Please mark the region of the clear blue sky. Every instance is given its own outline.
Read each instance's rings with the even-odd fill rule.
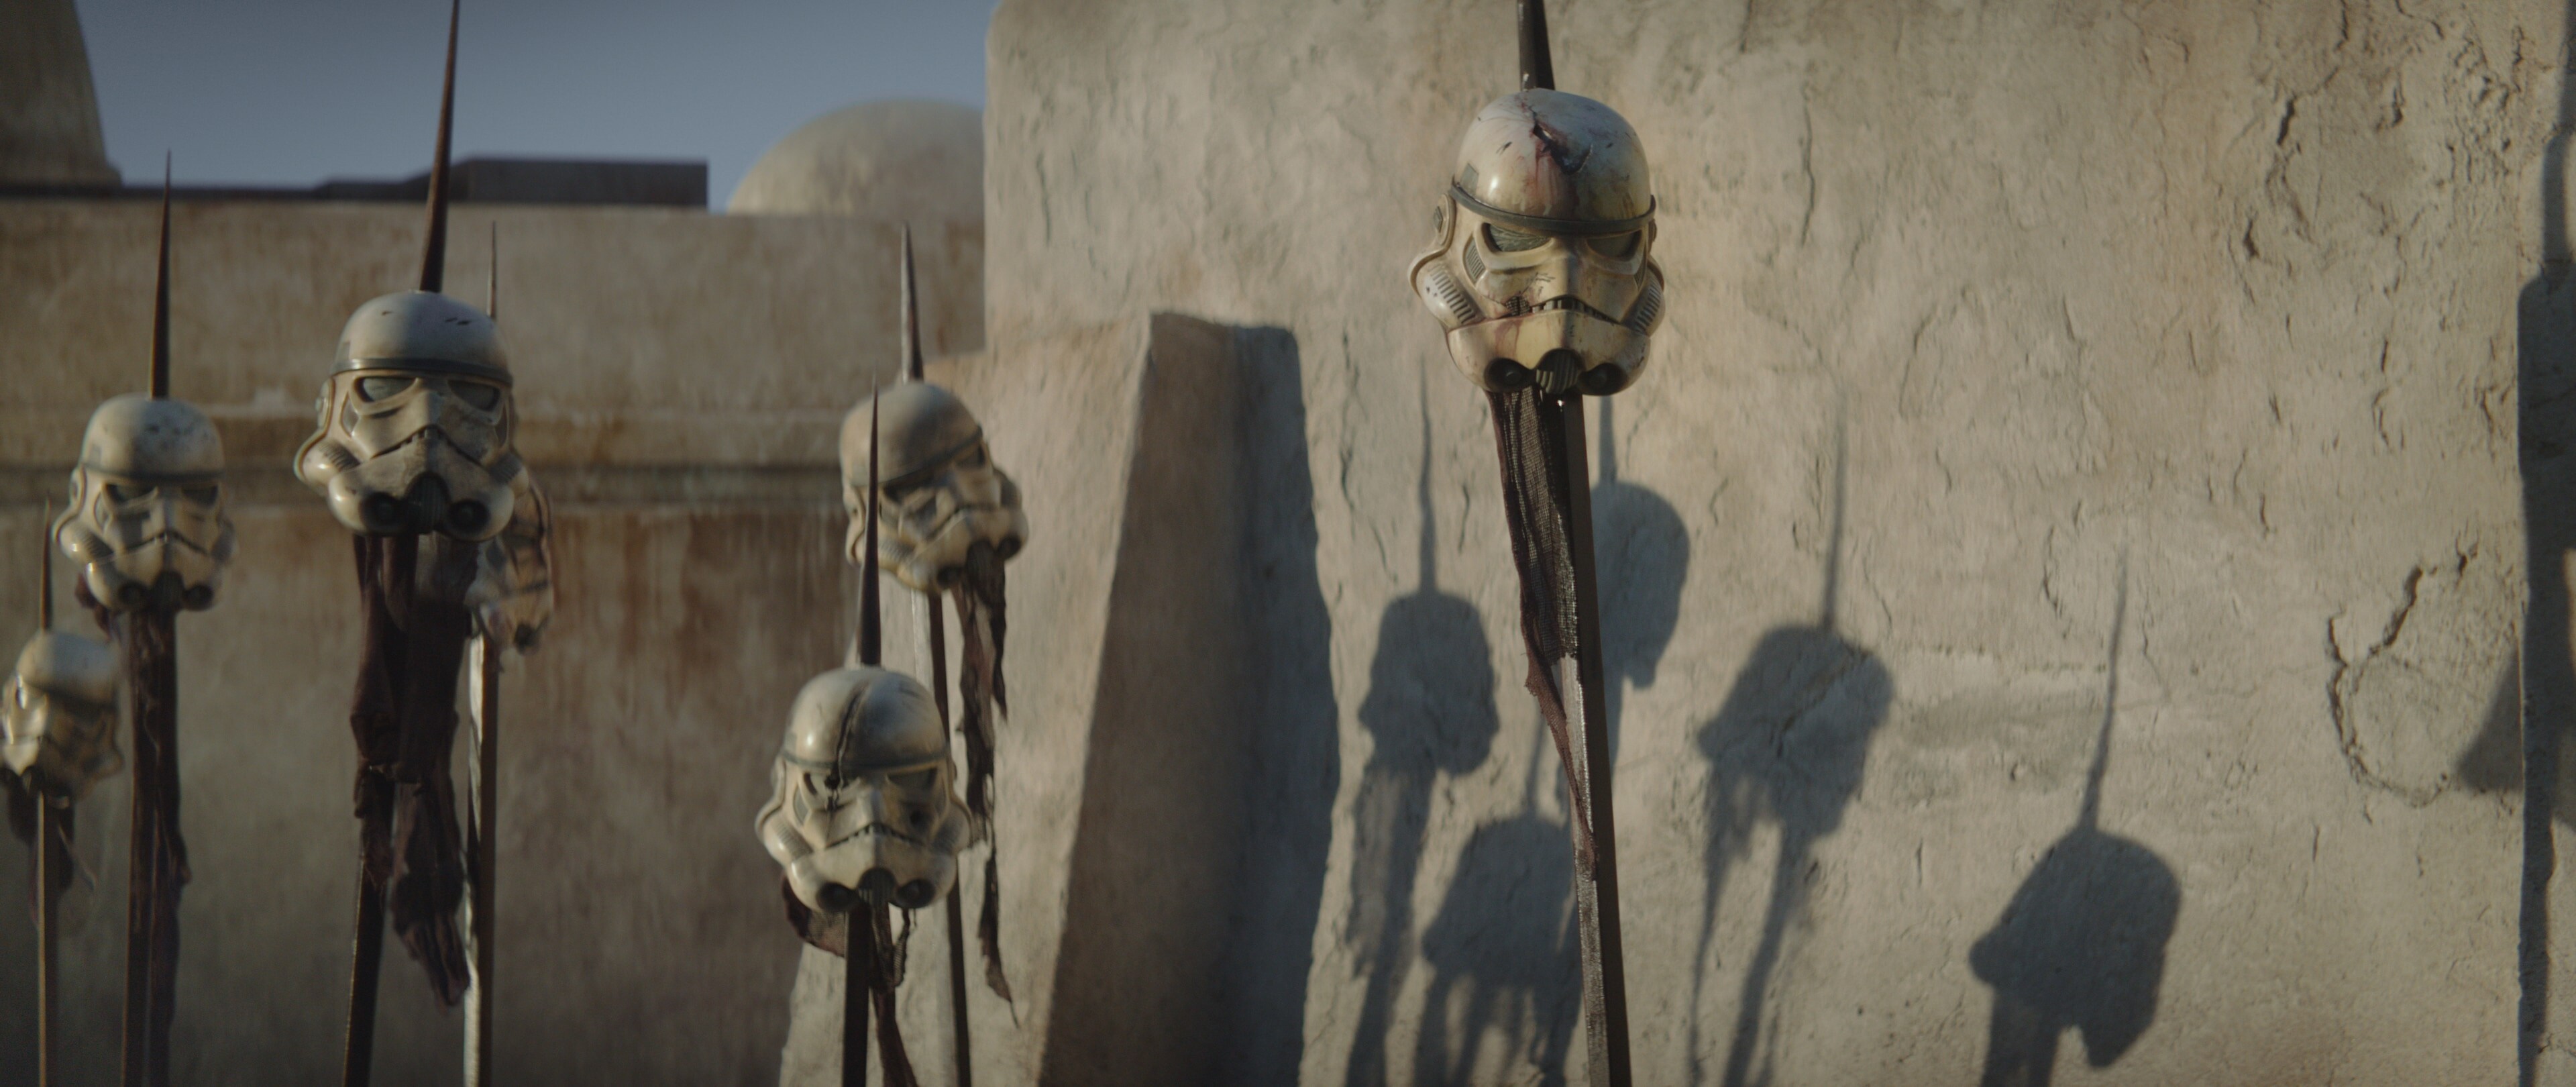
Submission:
[[[760,152],[798,125],[843,104],[877,98],[910,97],[984,104],[984,34],[997,0],[464,0],[454,156],[506,155],[707,160],[711,201],[719,207]],[[157,182],[162,152],[172,151],[180,183],[308,186],[330,178],[396,178],[425,169],[433,143],[447,3],[436,0],[78,0],[110,158],[133,183]]]

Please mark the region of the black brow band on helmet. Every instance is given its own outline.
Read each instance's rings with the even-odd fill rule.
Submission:
[[[382,370],[420,372],[468,377],[497,383],[506,386],[515,385],[510,371],[501,367],[468,361],[430,358],[343,358],[334,365],[333,374],[357,371]]]
[[[902,490],[922,482],[984,441],[984,432],[978,427],[972,435],[949,448],[924,460],[922,466],[902,475],[879,481],[876,488],[886,491]]]
[[[1582,236],[1598,236],[1625,233],[1640,229],[1651,220],[1655,212],[1655,201],[1651,196],[1648,210],[1640,215],[1618,220],[1572,220],[1532,216],[1503,210],[1484,203],[1453,182],[1451,189],[1453,197],[1481,216],[1513,226],[1538,232]]]

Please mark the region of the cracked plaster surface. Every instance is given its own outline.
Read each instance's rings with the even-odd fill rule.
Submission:
[[[2076,818],[2099,725],[2112,715],[2100,825],[2168,865],[2181,894],[2153,1020],[2132,1049],[2086,1082],[2423,1084],[2495,1080],[2512,1067],[2517,816],[2512,777],[2463,768],[2511,668],[2523,582],[2514,455],[2516,300],[2539,261],[2538,162],[2557,107],[2563,11],[2545,2],[2213,4],[1561,1],[1551,6],[1559,87],[1612,103],[1648,141],[1672,305],[1648,379],[1613,407],[1618,478],[1668,507],[1686,541],[1630,574],[1678,615],[1660,653],[1621,685],[1618,793],[1635,1051],[1641,1081],[1718,1082],[1747,993],[1761,994],[1750,1065],[1777,1083],[1960,1083],[1986,1059],[1991,994],[1966,955]],[[1290,331],[1302,353],[1319,587],[1330,613],[1341,772],[1330,795],[1284,791],[1277,802],[1329,809],[1334,828],[1294,1066],[1229,1068],[1231,1081],[1341,1083],[1366,1029],[1366,934],[1351,931],[1352,858],[1384,852],[1356,807],[1376,739],[1361,723],[1381,613],[1412,589],[1424,425],[1443,586],[1482,614],[1501,721],[1489,758],[1430,787],[1411,913],[1424,939],[1471,874],[1479,829],[1562,812],[1522,786],[1546,751],[1524,694],[1488,423],[1402,282],[1467,117],[1513,81],[1509,4],[1008,3],[996,17],[988,114],[990,326],[996,344],[1149,309]],[[1856,751],[1807,776],[1708,757],[1705,741],[1771,633],[1818,629],[1827,565],[1839,564],[1832,635],[1885,668],[1887,705]],[[1427,1053],[1460,1054],[1478,1083],[1539,1079],[1530,1032],[1499,1017],[1468,1037],[1469,999],[1427,958],[1408,974],[1384,1046],[1400,1079]],[[1777,864],[1802,834],[1799,892],[1768,976],[1749,986]],[[2106,640],[2123,551],[2131,589],[2117,703],[2106,707]],[[1523,907],[1497,901],[1485,920],[1503,934]],[[1838,419],[1848,501],[1834,509]]]

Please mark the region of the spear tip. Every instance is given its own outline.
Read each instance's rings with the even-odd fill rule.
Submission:
[[[1519,39],[1523,90],[1555,88],[1549,45],[1544,0],[1519,0]]]
[[[54,622],[53,559],[54,544],[51,528],[53,518],[51,502],[49,498],[44,505],[44,517],[41,523],[46,529],[40,540],[40,588],[38,603],[39,633],[50,630]]]
[[[450,181],[449,157],[451,141],[458,31],[461,0],[451,0],[443,91],[428,192],[429,224],[419,289],[428,292],[439,292],[443,287]]]
[[[172,179],[170,154],[165,151],[165,173],[160,218],[153,327],[148,390],[152,398],[161,399],[170,396],[170,352],[169,329],[170,301],[170,234]]]
[[[903,226],[901,252],[901,291],[902,301],[901,330],[904,376],[907,381],[922,381],[926,378],[918,310],[918,297],[911,229],[908,222]]]

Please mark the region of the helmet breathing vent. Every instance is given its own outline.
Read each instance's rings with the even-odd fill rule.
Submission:
[[[1459,325],[1475,322],[1480,315],[1476,306],[1445,266],[1435,262],[1423,270],[1424,290],[1434,304],[1446,309]]]
[[[1659,323],[1664,303],[1660,277],[1650,277],[1624,324],[1629,328],[1641,335],[1650,335]]]

